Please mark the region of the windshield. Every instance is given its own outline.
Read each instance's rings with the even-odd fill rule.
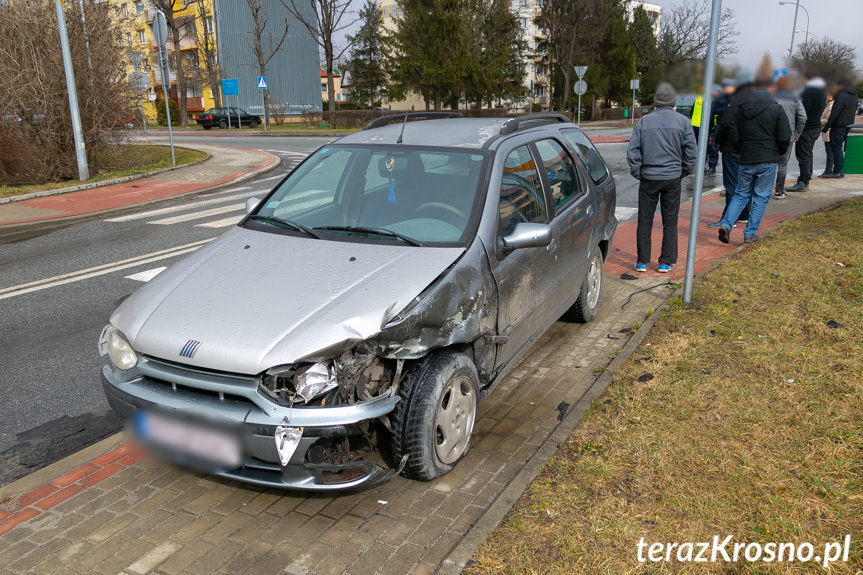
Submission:
[[[403,146],[351,146],[328,146],[319,150],[298,167],[273,193],[244,225],[260,230],[281,233],[300,233],[302,228],[313,231],[323,239],[345,239],[413,245],[461,245],[467,241],[479,196],[479,185],[488,152],[422,148]]]

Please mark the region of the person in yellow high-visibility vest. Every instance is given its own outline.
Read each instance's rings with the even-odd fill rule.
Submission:
[[[716,169],[719,159],[718,148],[715,143],[715,128],[717,124],[717,115],[714,114],[713,103],[711,103],[711,108],[707,127],[708,131],[708,144],[706,152],[706,161],[705,174],[711,175],[716,173]],[[697,142],[701,126],[703,106],[703,98],[699,95],[694,103],[690,122]],[[718,86],[714,88],[714,98],[719,95]]]

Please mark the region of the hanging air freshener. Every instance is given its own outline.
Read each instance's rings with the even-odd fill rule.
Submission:
[[[397,198],[395,194],[395,191],[393,179],[392,172],[395,166],[395,157],[389,157],[386,162],[385,165],[389,173],[389,192],[387,198],[387,203],[393,204],[397,203]]]

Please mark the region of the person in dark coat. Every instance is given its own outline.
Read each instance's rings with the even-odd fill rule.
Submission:
[[[747,100],[735,109],[730,136],[735,147],[738,151],[740,164],[737,188],[719,227],[719,240],[724,243],[729,243],[730,235],[738,216],[751,198],[752,204],[749,220],[744,230],[744,242],[749,243],[759,240],[757,235],[763,214],[770,199],[777,172],[777,163],[790,146],[792,135],[790,124],[784,111],[767,90],[772,83],[772,68],[769,57],[765,57],[756,76],[755,89]]]
[[[634,129],[627,150],[627,161],[632,175],[640,181],[639,191],[637,235],[637,260],[633,267],[636,271],[644,272],[651,258],[651,240],[653,221],[657,203],[660,203],[663,227],[663,235],[658,272],[670,272],[677,260],[678,250],[677,228],[681,190],[681,179],[694,171],[698,147],[688,119],[675,111],[676,93],[670,84],[663,82],[657,86],[655,93],[655,110],[641,119]]]
[[[792,141],[796,141],[805,128],[807,117],[804,106],[800,100],[790,89],[790,80],[787,75],[778,77],[773,87],[775,100],[782,107],[788,118],[792,133]],[[786,198],[785,187],[785,181],[787,174],[787,166],[792,150],[790,145],[777,164],[777,176],[775,184],[775,198],[780,199]]]
[[[730,135],[734,117],[734,110],[747,100],[752,93],[754,76],[750,68],[741,68],[737,75],[733,92],[728,98],[728,103],[719,122],[716,133],[716,140],[721,153],[722,165],[723,186],[725,190],[725,207],[719,220],[708,223],[708,227],[717,228],[721,226],[721,219],[727,211],[737,186],[739,166],[739,156]],[[738,218],[738,222],[744,223],[748,221],[751,204],[751,200],[741,212]],[[731,87],[726,85],[726,91]]]
[[[792,186],[787,188],[785,192],[806,192],[814,170],[814,147],[821,131],[821,116],[826,104],[826,82],[821,78],[806,74],[806,85],[800,97],[807,118],[804,128],[795,145],[795,154],[799,168],[799,174],[797,182]]]
[[[827,178],[844,178],[844,149],[849,127],[855,120],[857,104],[856,88],[850,80],[844,80],[838,84],[842,87],[836,91],[832,110],[827,122],[822,131],[828,131],[833,153],[834,168],[832,173],[823,175]]]

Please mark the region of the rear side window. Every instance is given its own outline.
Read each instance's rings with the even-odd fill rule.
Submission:
[[[572,158],[560,143],[552,139],[536,141],[536,146],[551,188],[552,200],[555,210],[559,211],[578,196],[581,192],[579,178]]]
[[[588,171],[590,176],[594,183],[601,183],[609,174],[608,169],[604,161],[596,148],[584,133],[579,130],[568,130],[563,133],[569,142],[574,148],[579,159]]]
[[[511,152],[505,160],[499,200],[499,209],[501,224],[501,235],[505,236],[512,232],[516,225],[522,222],[543,223],[547,221],[547,212],[539,173],[527,146],[523,146]]]

